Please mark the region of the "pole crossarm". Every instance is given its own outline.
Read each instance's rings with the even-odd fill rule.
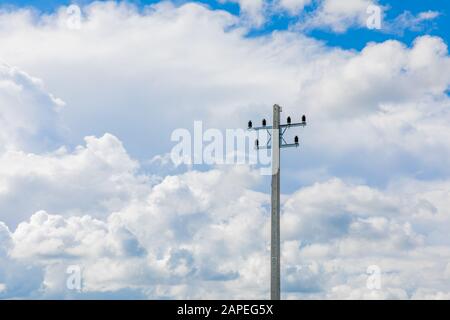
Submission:
[[[286,124],[280,124],[280,114],[282,110],[280,106],[275,104],[273,107],[273,125],[268,125],[265,119],[262,120],[262,126],[253,127],[252,121],[248,121],[248,130],[256,130],[254,131],[266,130],[268,135],[266,143],[260,147],[259,143],[259,139],[256,139],[255,144],[256,149],[272,149],[272,172],[271,195],[271,260],[270,297],[273,300],[281,300],[281,284],[280,259],[281,255],[280,242],[280,148],[299,147],[299,141],[298,136],[295,136],[294,143],[287,143],[284,136],[287,130],[294,127],[306,127],[306,118],[304,114],[299,123],[292,123],[289,116]]]
[[[285,143],[286,144],[280,144],[280,148],[299,147],[299,143],[293,143],[289,144]],[[268,150],[272,149],[272,146],[270,145],[267,145],[263,146],[259,146],[255,148],[258,150],[262,150],[266,149]]]
[[[300,127],[300,126],[304,127],[308,124],[305,122],[298,122],[300,123],[284,124],[280,125],[280,128]],[[248,129],[249,130],[256,130],[254,131],[263,130],[268,130],[273,129],[273,126],[261,126],[257,127],[253,127]]]
[[[294,143],[290,144],[284,144],[280,145],[280,148],[284,148],[295,147],[299,147],[299,143]]]
[[[298,147],[299,145],[298,141],[296,136],[296,142],[292,143],[287,143],[284,137],[285,132],[290,128],[297,127],[306,127],[306,121],[302,122],[279,125],[279,129],[278,129],[280,142],[279,147],[281,148]],[[267,130],[268,138],[264,146],[260,146],[258,139],[255,147],[257,150],[264,149],[268,149],[268,150],[272,149],[271,141],[273,137],[271,131],[273,131],[274,127],[265,125],[267,126],[253,127],[247,129],[249,130],[258,131],[263,130]]]
[[[305,127],[307,123],[306,124],[306,120],[305,122],[295,123],[290,124],[286,124],[280,125],[280,128],[283,128],[288,127],[286,128],[293,127],[298,127],[300,126]]]

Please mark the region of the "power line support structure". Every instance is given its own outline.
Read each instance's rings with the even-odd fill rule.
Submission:
[[[252,121],[248,121],[248,129],[257,131],[262,130],[266,130],[269,138],[264,146],[261,146],[258,138],[255,142],[255,146],[257,150],[262,149],[272,149],[272,171],[271,194],[271,267],[270,296],[272,300],[280,300],[281,287],[280,264],[280,148],[299,147],[299,141],[298,136],[295,136],[294,143],[287,143],[283,136],[289,128],[296,127],[302,127],[306,126],[306,118],[303,114],[302,121],[297,123],[292,123],[289,116],[286,124],[280,124],[280,115],[282,108],[276,104],[273,107],[273,125],[268,127],[265,119],[262,120],[262,126],[258,127],[253,127]]]

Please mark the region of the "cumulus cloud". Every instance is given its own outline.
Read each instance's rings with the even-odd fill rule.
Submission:
[[[111,214],[103,221],[87,216],[66,217],[39,211],[22,223],[12,233],[2,224],[2,243],[7,245],[8,259],[17,263],[33,265],[43,276],[43,294],[52,297],[76,296],[130,290],[136,297],[159,298],[165,297],[178,298],[264,298],[267,291],[269,242],[269,224],[268,195],[252,191],[257,175],[243,166],[229,170],[225,168],[202,172],[188,172],[182,175],[167,177],[152,188],[147,196],[127,202],[124,208]],[[285,298],[313,297],[330,298],[409,298],[421,296],[444,297],[450,290],[447,284],[449,255],[445,245],[445,233],[450,223],[447,198],[444,203],[437,201],[435,188],[430,192],[423,186],[414,192],[400,188],[394,195],[390,192],[335,179],[305,188],[284,198],[282,212],[282,231],[283,286]],[[82,292],[73,292],[65,287],[66,267],[74,264],[82,267],[83,287]],[[368,290],[366,268],[372,264],[380,267],[383,286],[378,290]],[[437,232],[422,226],[437,222],[443,227]],[[7,297],[12,293],[5,289],[3,294]]]
[[[250,116],[266,115],[272,101],[281,103],[286,113],[307,113],[309,126],[302,137],[302,152],[309,156],[287,157],[284,178],[294,180],[295,192],[283,194],[282,223],[283,295],[288,298],[446,298],[449,293],[449,165],[449,60],[446,44],[437,37],[419,37],[410,48],[395,40],[367,46],[360,52],[328,48],[318,41],[288,31],[248,39],[236,16],[192,3],[178,7],[167,3],[148,7],[141,12],[129,5],[108,2],[86,5],[80,30],[67,29],[65,11],[41,18],[26,10],[1,12],[0,34],[3,40],[0,56],[31,75],[7,66],[0,70],[0,109],[9,129],[0,134],[11,147],[0,149],[0,292],[0,298],[33,297],[55,298],[72,297],[198,298],[267,298],[269,269],[269,195],[261,190],[259,172],[244,166],[208,168],[204,172],[189,170],[185,173],[156,177],[142,169],[142,158],[167,152],[171,129],[191,125],[194,119],[204,119],[209,125],[224,128],[244,125]],[[71,265],[81,266],[83,285],[81,293],[66,288],[67,267]],[[68,126],[68,138],[54,148],[47,146],[47,133],[60,125]],[[372,265],[380,267],[382,287],[375,291],[367,287],[367,268]],[[289,161],[299,162],[311,181],[322,180],[299,189],[302,176]],[[59,111],[62,120],[55,119],[61,102],[47,92],[54,92],[68,104]],[[142,145],[152,150],[141,153]]]
[[[248,25],[251,27],[260,27],[265,22],[268,3],[264,0],[229,0],[227,1],[238,3],[240,8],[241,14],[242,19],[243,17],[243,23]]]
[[[27,219],[32,214],[42,209],[66,215],[83,214],[90,214],[98,218],[105,217],[110,211],[121,207],[123,201],[148,191],[148,187],[143,183],[151,181],[151,177],[140,176],[136,173],[138,169],[138,163],[130,158],[117,138],[109,134],[105,134],[102,138],[85,137],[86,146],[78,146],[72,152],[63,147],[53,152],[42,154],[34,154],[21,151],[8,151],[0,155],[1,170],[0,177],[1,184],[0,195],[0,219],[11,226],[15,226],[20,222]]]
[[[300,190],[285,202],[284,208],[283,227],[285,231],[284,256],[286,266],[315,271],[310,273],[309,280],[316,284],[311,292],[298,286],[294,297],[321,295],[325,288],[327,298],[369,299],[408,298],[434,287],[434,293],[448,292],[448,288],[437,284],[447,278],[445,271],[449,256],[446,247],[447,238],[443,230],[439,230],[440,236],[436,237],[431,229],[423,230],[423,220],[419,217],[424,209],[423,202],[433,201],[432,210],[428,207],[428,219],[448,225],[449,221],[448,210],[432,200],[432,196],[423,192],[410,193],[398,188],[396,192],[375,190],[365,186],[350,184],[335,179]],[[367,268],[375,264],[381,271],[381,290],[372,290],[367,287]],[[433,190],[434,196],[440,192]]]
[[[0,133],[0,148],[5,149],[13,149],[37,151],[42,151],[54,147],[61,142],[60,138],[62,133],[58,119],[58,112],[64,104],[62,100],[55,97],[46,91],[42,80],[31,76],[15,67],[12,67],[4,63],[0,63],[0,125],[2,129]]]
[[[367,114],[379,110],[388,103],[394,104],[419,102],[430,97],[443,98],[450,83],[450,77],[447,72],[440,71],[450,69],[450,60],[448,56],[447,45],[440,38],[425,36],[416,39],[411,49],[396,41],[387,41],[379,44],[369,43],[362,51],[342,59],[333,59],[333,65],[323,65],[319,72],[323,73],[317,81],[306,83],[305,89],[310,97],[314,96],[317,99],[313,102],[320,106],[322,110],[336,114],[341,111],[346,115],[353,113]],[[319,92],[327,93],[319,96]],[[346,91],[350,88],[351,92]]]
[[[342,168],[353,163],[351,171],[361,170],[359,176],[372,181],[387,183],[391,178],[390,172],[398,175],[407,174],[420,177],[448,176],[448,149],[449,133],[447,129],[449,99],[447,93],[450,83],[449,72],[440,72],[450,68],[446,44],[439,38],[424,36],[416,39],[412,47],[408,48],[396,41],[388,41],[378,44],[369,44],[361,52],[344,56],[335,56],[333,60],[322,59],[309,67],[311,77],[302,81],[298,102],[308,114],[313,114],[316,133],[304,130],[304,144],[308,154],[314,154],[315,164],[322,159],[327,158],[323,163],[324,168],[329,165],[329,157],[333,158],[334,165]],[[334,171],[333,166],[327,170]]]
[[[356,26],[360,27],[365,26],[368,18],[367,9],[373,5],[377,5],[377,1],[367,0],[350,0],[346,1],[332,0],[324,0],[319,2],[318,8],[311,13],[307,15],[306,19],[301,24],[302,28],[328,28],[335,32],[340,33],[345,32],[348,28]]]
[[[429,37],[418,38],[414,46],[409,48],[396,41],[368,45],[361,53],[328,48],[318,41],[293,32],[279,32],[256,38],[245,37],[245,31],[239,25],[237,17],[222,11],[216,11],[191,3],[178,7],[166,3],[149,7],[141,12],[131,5],[106,2],[83,6],[83,20],[80,30],[69,30],[65,23],[66,15],[64,10],[37,23],[28,11],[3,13],[0,31],[5,44],[0,50],[0,56],[44,79],[51,92],[57,92],[68,105],[60,112],[65,124],[69,129],[67,140],[78,145],[86,135],[102,136],[107,131],[121,138],[133,156],[147,159],[169,152],[160,137],[169,137],[173,129],[181,127],[191,128],[194,119],[203,119],[210,127],[231,128],[244,126],[248,120],[266,116],[271,104],[276,102],[284,106],[286,114],[311,113],[314,126],[305,131],[305,147],[315,163],[324,159],[325,176],[339,174],[328,163],[337,157],[328,153],[348,143],[371,153],[380,154],[380,147],[387,156],[385,160],[392,170],[374,172],[377,167],[370,160],[362,170],[385,181],[400,167],[409,153],[398,153],[398,144],[390,144],[388,153],[383,141],[390,138],[385,130],[395,121],[398,135],[402,137],[404,131],[422,136],[421,141],[433,139],[429,130],[425,136],[422,129],[408,130],[409,123],[398,118],[416,117],[418,126],[424,126],[422,117],[445,118],[437,111],[432,114],[427,106],[433,104],[446,113],[448,78],[448,56],[446,46],[442,39]],[[350,155],[339,162],[341,166],[360,167],[362,160]],[[408,173],[423,171],[423,162],[415,158]],[[21,49],[21,43],[28,43],[35,49],[31,55]],[[350,123],[334,122],[336,114],[345,116]],[[443,141],[447,130],[443,126],[436,138]],[[42,47],[36,42],[40,37],[50,45]],[[417,150],[424,146],[411,139]],[[14,21],[20,28],[10,29]],[[354,135],[361,127],[365,133]],[[319,140],[332,136],[334,141]],[[401,143],[405,148],[411,144]]]
[[[210,126],[235,127],[247,122],[245,114],[260,112],[261,105],[269,107],[278,97],[290,102],[298,90],[296,78],[299,72],[298,68],[292,68],[292,61],[303,61],[315,51],[321,50],[321,44],[316,45],[314,40],[283,33],[266,39],[249,39],[245,37],[245,30],[238,26],[238,18],[224,11],[210,10],[197,4],[191,3],[178,7],[165,3],[152,6],[140,12],[131,5],[108,2],[97,2],[83,7],[83,21],[79,30],[68,29],[65,23],[67,17],[63,8],[58,14],[35,20],[31,12],[2,12],[0,34],[5,43],[0,50],[0,55],[5,61],[18,66],[43,79],[51,92],[57,92],[67,105],[62,112],[64,123],[70,128],[68,140],[79,144],[86,135],[102,136],[106,131],[120,137],[133,154],[150,158],[158,154],[167,152],[166,146],[161,144],[160,136],[169,136],[174,128],[192,126],[192,118],[209,120]],[[23,43],[27,43],[34,53],[23,49]],[[18,23],[17,29],[9,27]]]
[[[253,272],[243,269],[243,276],[235,263],[243,266],[247,257],[261,260],[265,252],[266,243],[262,238],[265,222],[262,205],[267,203],[267,196],[247,189],[258,179],[258,175],[243,167],[230,170],[213,170],[205,173],[189,172],[180,176],[167,177],[160,183],[154,186],[146,197],[125,201],[126,207],[111,213],[103,220],[98,220],[86,215],[66,217],[41,211],[34,214],[27,220],[19,224],[13,233],[2,223],[2,244],[9,245],[6,249],[10,260],[40,268],[43,275],[43,296],[69,296],[73,293],[65,287],[65,268],[70,265],[81,265],[83,272],[83,292],[114,292],[122,289],[137,290],[148,297],[160,298],[167,294],[173,297],[200,297],[204,294],[211,296],[219,294],[208,283],[216,283],[220,286],[227,286],[228,282],[247,279],[241,286],[252,286]],[[185,286],[188,290],[189,284],[195,281],[204,283],[197,292],[190,290],[180,293],[176,292],[177,288]],[[16,291],[5,290],[5,296],[13,295]],[[239,291],[237,286],[236,292],[244,297],[246,290]],[[238,232],[243,232],[242,236],[236,237]],[[237,260],[227,260],[234,256]],[[228,201],[229,196],[236,200]],[[249,203],[255,207],[249,209]],[[255,242],[255,236],[261,240]]]
[[[29,264],[20,262],[10,258],[9,252],[13,245],[12,235],[8,227],[4,223],[0,221],[0,290],[0,298],[16,298],[37,297],[38,291],[42,285],[43,277],[42,270]]]

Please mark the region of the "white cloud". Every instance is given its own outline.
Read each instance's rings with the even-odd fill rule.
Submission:
[[[378,44],[370,43],[360,52],[349,55],[343,59],[339,57],[332,60],[319,61],[323,64],[314,65],[317,80],[306,82],[303,88],[310,99],[315,98],[314,104],[318,105],[324,111],[335,113],[343,113],[347,116],[353,113],[366,114],[373,113],[381,109],[388,103],[394,104],[419,102],[431,97],[445,97],[445,92],[450,83],[449,73],[440,71],[450,69],[450,63],[446,45],[441,38],[425,36],[416,39],[412,48],[407,48],[398,41],[388,41]]]
[[[251,26],[258,27],[262,26],[266,19],[266,11],[268,3],[264,0],[224,0],[227,1],[238,3],[241,11],[241,16],[246,24],[247,22]]]
[[[4,223],[0,221],[0,298],[19,298],[32,297],[37,294],[43,280],[43,275],[40,269],[26,263],[22,263],[10,258],[9,253],[10,249],[13,247],[14,243],[11,237],[11,233],[8,227]]]
[[[314,1],[310,0],[279,0],[278,2],[278,6],[283,9],[287,10],[289,13],[293,15],[298,14],[304,9],[304,7],[312,3]]]
[[[342,299],[342,297],[346,297],[346,299],[357,300],[362,300],[360,299],[368,300],[391,299],[407,299],[407,294],[404,290],[400,289],[392,289],[390,288],[378,291],[375,290],[373,291],[362,289],[354,289],[350,286],[344,285],[333,287],[328,297],[332,299]]]
[[[26,219],[33,213],[42,209],[66,215],[76,215],[90,214],[96,217],[103,217],[111,211],[120,208],[126,200],[148,192],[149,187],[145,185],[152,178],[137,175],[138,163],[130,158],[117,138],[109,134],[105,134],[102,138],[85,137],[86,146],[79,146],[71,152],[65,148],[61,148],[54,152],[40,155],[28,153],[21,151],[8,151],[0,155],[0,179],[1,183],[0,194],[0,219],[13,226]]]
[[[2,129],[0,132],[0,141],[2,149],[20,149],[40,151],[45,150],[60,143],[61,128],[58,122],[58,110],[64,105],[63,101],[55,97],[51,94],[47,93],[41,80],[30,76],[26,73],[16,68],[0,62],[0,125]]]
[[[413,176],[424,177],[448,175],[448,154],[450,133],[446,124],[449,120],[449,99],[446,92],[450,83],[449,73],[441,70],[450,70],[450,64],[446,46],[442,39],[425,36],[416,39],[412,47],[408,48],[396,41],[388,41],[378,44],[369,44],[361,52],[349,54],[345,57],[338,55],[331,58],[323,58],[306,67],[304,72],[312,76],[301,82],[298,101],[307,115],[313,115],[308,128],[303,134],[303,143],[307,153],[315,159],[314,167],[320,164],[327,167],[331,165],[345,167],[352,163],[352,171],[359,167],[363,176],[370,181],[378,180],[387,183],[395,175],[409,174]],[[405,161],[410,164],[405,167]]]
[[[218,298],[235,297],[264,298],[267,289],[269,224],[268,195],[251,191],[259,179],[258,174],[244,167],[224,168],[201,173],[193,171],[177,176],[169,176],[153,186],[135,173],[136,179],[128,179],[128,188],[148,190],[123,199],[121,206],[98,219],[88,216],[67,216],[39,211],[24,221],[12,232],[2,223],[0,231],[4,265],[32,266],[35,286],[42,281],[40,295],[44,297],[74,297],[82,295],[132,292],[134,297]],[[385,191],[333,179],[303,189],[284,197],[282,212],[283,286],[286,298],[308,297],[366,299],[381,298],[444,297],[450,290],[444,281],[448,276],[448,242],[447,231],[450,224],[448,196],[440,190],[450,190],[448,183],[430,182],[426,184],[410,182],[393,185]],[[79,293],[65,289],[66,267],[73,264],[82,266],[84,290]],[[380,292],[365,288],[367,265],[378,264],[382,270],[383,288]],[[28,275],[8,282],[3,281],[3,297],[21,296],[25,292],[9,288],[21,288]],[[97,171],[81,170],[77,174],[91,178],[101,174],[102,166],[96,166]],[[111,172],[123,172],[124,160],[110,162]],[[101,145],[114,138],[105,137],[88,143]],[[107,181],[113,188],[120,188],[121,179]],[[70,165],[73,160],[66,156],[58,160]],[[80,148],[81,153],[97,149],[91,146]],[[64,169],[54,172],[55,178],[64,175]],[[98,202],[110,195],[97,194]],[[93,202],[90,206],[93,212],[99,210]],[[102,158],[108,158],[106,150],[101,150]]]
[[[368,45],[361,53],[327,48],[321,43],[294,33],[280,32],[257,38],[246,38],[235,17],[222,11],[213,11],[198,5],[190,4],[175,8],[168,4],[161,4],[139,13],[130,6],[107,3],[95,3],[84,8],[84,20],[80,30],[68,30],[64,23],[64,13],[49,17],[37,24],[23,12],[5,13],[2,17],[4,28],[0,32],[5,45],[0,48],[0,56],[45,80],[46,85],[68,104],[60,113],[65,125],[70,128],[67,141],[79,143],[88,135],[102,136],[106,131],[119,136],[133,156],[146,159],[168,152],[170,148],[162,137],[169,137],[172,130],[179,127],[191,128],[194,119],[203,119],[210,127],[231,128],[244,126],[248,119],[257,119],[266,116],[271,104],[277,102],[285,107],[285,113],[312,115],[313,126],[304,131],[304,145],[308,154],[317,156],[323,168],[336,159],[332,152],[338,149],[363,148],[369,160],[383,152],[386,163],[394,171],[403,166],[404,155],[411,156],[410,151],[398,152],[398,146],[415,149],[413,157],[425,158],[420,148],[434,146],[427,155],[444,160],[446,132],[445,122],[446,106],[445,90],[448,86],[448,63],[447,47],[440,38],[420,37],[411,49],[396,41]],[[390,143],[387,150],[384,142],[391,137],[391,132],[396,132],[395,140],[410,137],[406,143]],[[357,167],[354,162],[360,160],[348,152],[347,166]],[[336,114],[345,115],[349,123],[333,121]],[[388,179],[392,173],[388,171],[375,173],[382,179]],[[433,134],[435,119],[441,123],[438,136]],[[22,42],[34,48],[32,55],[22,49]],[[369,161],[366,169],[371,175],[376,167]],[[36,41],[41,36],[49,46],[40,46]],[[423,116],[429,118],[430,125],[424,130]],[[430,170],[439,160],[434,159],[425,167]],[[405,116],[415,123],[409,131]],[[6,28],[14,22],[21,27],[13,30]],[[437,105],[436,112],[430,113],[429,104]],[[438,139],[439,143],[429,143],[431,139]],[[323,141],[331,136],[334,141]]]
[[[383,27],[383,31],[387,32],[401,35],[408,30],[412,31],[417,32],[423,31],[431,22],[440,16],[440,14],[438,11],[427,11],[421,12],[415,15],[408,11],[404,12],[391,21],[386,22]]]
[[[0,222],[0,272],[0,297],[87,297],[266,298],[268,289],[269,194],[256,192],[261,177],[247,167],[221,168],[154,178],[143,170],[129,147],[151,146],[152,155],[168,151],[169,131],[176,127],[192,125],[192,119],[205,119],[210,126],[231,127],[245,125],[247,117],[266,114],[271,102],[280,102],[287,112],[308,114],[309,126],[302,137],[305,166],[320,173],[323,181],[283,196],[283,289],[286,298],[445,298],[448,294],[449,228],[449,101],[446,93],[450,80],[448,50],[441,38],[419,37],[411,48],[394,41],[369,45],[360,52],[326,48],[321,43],[287,31],[257,38],[246,38],[233,15],[191,4],[177,8],[165,3],[140,12],[125,4],[97,3],[84,7],[85,15],[80,31],[66,29],[63,12],[34,22],[29,11],[2,13],[0,32],[3,41],[0,56],[45,81],[45,85],[15,68],[3,67],[1,97],[10,103],[3,105],[11,129],[3,135],[13,147],[0,151]],[[51,131],[60,124],[66,125],[71,136],[55,150],[44,145],[47,136],[31,125],[24,138],[20,133],[21,123],[29,123],[28,110],[47,115],[34,126]],[[80,294],[65,288],[66,266],[76,264],[82,266],[84,289]],[[366,288],[367,266],[376,264],[381,266],[383,289],[375,292]],[[53,119],[59,102],[47,92],[51,91],[68,103],[60,112],[62,120]],[[296,179],[298,172],[289,170],[283,177]],[[30,97],[26,104],[12,104],[22,97]],[[373,183],[371,175],[384,179],[380,184]],[[43,152],[32,150],[43,144]],[[73,140],[82,145],[73,148]]]
[[[0,253],[3,257],[8,250],[10,245],[10,232],[8,227],[2,222],[0,222]]]
[[[436,11],[434,11],[428,10],[430,11],[425,11],[418,14],[419,23],[420,22],[426,20],[432,20],[436,18],[440,15],[440,13]]]
[[[377,5],[377,1],[369,0],[348,0],[344,1],[338,0],[324,0],[319,2],[318,8],[306,16],[299,26],[302,28],[312,29],[317,28],[330,28],[333,32],[342,33],[351,27],[366,27],[368,16],[367,9],[372,5]]]
[[[45,270],[43,296],[61,297],[132,290],[136,296],[155,298],[167,297],[188,298],[265,297],[267,291],[268,267],[269,213],[267,209],[268,195],[251,191],[254,173],[243,167],[230,170],[218,169],[206,172],[189,172],[183,175],[168,177],[153,187],[147,196],[129,201],[123,209],[111,214],[103,221],[87,216],[66,217],[38,212],[11,233],[4,226],[1,232],[10,238],[9,255],[17,263],[27,263]],[[283,289],[286,298],[311,297],[334,298],[405,298],[418,297],[426,290],[428,297],[444,297],[450,290],[446,282],[449,254],[445,245],[446,231],[450,225],[448,202],[440,203],[422,187],[414,193],[400,189],[394,197],[388,192],[335,180],[319,183],[286,197],[282,211],[282,229]],[[65,267],[75,264],[83,267],[83,293],[72,292],[65,288]],[[383,286],[380,292],[366,289],[367,267],[374,264],[380,265]],[[440,237],[421,227],[427,223],[435,223],[437,218],[442,227]],[[423,201],[427,201],[435,207],[436,214],[423,216]],[[6,285],[5,297],[10,294]]]
[[[80,31],[66,28],[64,10],[58,15],[46,17],[36,24],[29,14],[15,12],[2,14],[0,32],[4,44],[0,49],[0,56],[11,64],[16,65],[45,80],[47,87],[65,101],[67,105],[61,113],[62,120],[70,128],[68,141],[80,143],[83,137],[89,135],[101,136],[105,131],[120,136],[132,153],[149,158],[168,151],[165,145],[161,146],[161,136],[169,136],[174,128],[192,126],[192,118],[209,120],[210,126],[235,127],[247,123],[242,113],[250,114],[264,106],[268,107],[277,99],[292,101],[298,90],[297,78],[299,73],[299,68],[292,68],[292,61],[303,61],[314,52],[322,50],[321,45],[312,40],[290,34],[275,35],[266,39],[246,39],[244,30],[238,27],[238,18],[223,11],[212,11],[197,4],[190,3],[177,8],[167,3],[159,4],[141,13],[129,6],[102,2],[96,2],[83,8],[84,18]],[[35,50],[24,50],[23,43]],[[9,28],[14,24],[19,24],[17,28]]]
[[[191,100],[203,111],[206,104],[196,100],[196,96],[201,95],[203,99],[209,100],[208,109],[218,113],[220,109],[236,110],[237,106],[246,105],[257,97],[256,93],[269,92],[264,98],[279,96],[296,96],[299,92],[296,79],[303,79],[304,65],[313,60],[315,65],[345,57],[345,55],[330,54],[324,50],[321,44],[297,35],[286,33],[281,33],[261,39],[242,39],[242,30],[238,29],[223,32],[237,21],[231,15],[208,10],[193,4],[186,5],[179,8],[173,8],[161,5],[144,15],[134,14],[132,9],[97,3],[86,8],[86,23],[80,31],[68,30],[62,27],[54,27],[47,30],[39,30],[39,26],[25,24],[24,30],[19,34],[4,34],[5,40],[9,45],[2,49],[2,56],[18,65],[22,65],[36,74],[44,74],[47,83],[65,96],[74,96],[73,90],[78,90],[92,100],[93,94],[78,80],[75,88],[63,86],[62,77],[68,74],[82,80],[97,69],[90,61],[95,52],[119,52],[119,55],[107,55],[95,63],[108,74],[101,74],[89,81],[96,82],[96,90],[101,92],[101,96],[110,97],[121,101],[132,100],[122,89],[123,95],[116,95],[122,90],[110,90],[108,95],[101,84],[106,82],[108,76],[120,82],[119,73],[126,74],[119,62],[125,57],[132,57],[138,61],[131,61],[129,66],[134,72],[133,83],[137,82],[148,83],[146,87],[152,95],[161,95],[152,87],[152,79],[159,78],[160,91],[169,86]],[[11,54],[18,50],[17,40],[33,42],[32,34],[39,32],[51,43],[54,38],[66,40],[66,46],[54,45],[52,52],[40,51],[34,52],[33,59],[25,54],[19,56]],[[124,26],[136,36],[136,40],[145,40],[124,46],[121,41],[108,42],[102,35],[108,32],[126,40]],[[208,90],[221,87],[230,82],[236,82],[235,94],[227,98],[217,89],[218,96],[208,94]],[[182,101],[177,101],[177,105],[167,103],[168,99],[164,95],[164,109],[175,109],[182,114],[184,110]],[[67,108],[67,112],[74,110],[85,113],[83,105],[91,102],[82,100],[75,104],[73,109]],[[185,74],[196,79],[195,87],[186,79],[181,79],[176,83],[173,78],[175,74],[179,77]],[[161,101],[150,95],[145,97],[152,103],[146,109],[154,110]],[[109,109],[109,113],[116,112],[117,105],[112,101],[102,101]],[[167,30],[169,19],[179,21],[180,27]],[[107,16],[120,16],[113,25],[101,12],[108,12]],[[53,56],[58,56],[64,68],[55,68]],[[110,81],[107,89],[124,86],[124,83],[114,83]],[[79,67],[80,72],[68,65],[81,60]],[[184,35],[188,32],[195,35],[195,39],[187,39]],[[174,59],[183,53],[183,60],[174,64]],[[143,57],[136,56],[136,52],[149,52]],[[262,104],[264,100],[259,98],[252,104]],[[305,80],[315,75],[308,71]],[[144,36],[149,33],[155,34],[151,39]],[[213,51],[205,55],[203,48]],[[161,42],[157,51],[151,49]],[[218,105],[219,98],[227,102]],[[58,21],[64,17],[50,17]],[[367,66],[375,65],[367,59]],[[3,20],[14,19],[7,15]],[[272,83],[274,78],[279,80],[277,84]],[[181,48],[191,48],[186,53]],[[237,63],[245,60],[245,66]],[[83,51],[75,50],[82,45]],[[30,34],[25,39],[22,33]],[[57,22],[48,22],[51,26]],[[132,110],[139,109],[131,105]]]
[[[389,10],[389,6],[384,6],[373,0],[349,0],[345,1],[335,0],[321,0],[317,2],[317,8],[309,13],[300,15],[301,19],[298,25],[299,29],[327,29],[337,33],[343,33],[352,28],[368,28],[368,23],[373,18],[380,19],[380,24],[377,28],[379,32],[401,34],[408,30],[415,32],[423,31],[428,24],[441,14],[436,11],[426,11],[420,12],[415,15],[408,11],[405,11],[391,20],[385,18],[385,12]],[[374,8],[378,9],[375,12]]]
[[[449,300],[450,298],[450,293],[446,292],[436,292],[432,290],[422,289],[420,289],[413,297],[413,299],[424,300]]]

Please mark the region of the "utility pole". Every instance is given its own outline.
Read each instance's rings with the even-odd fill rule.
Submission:
[[[283,137],[284,133],[291,127],[306,126],[306,118],[303,114],[302,121],[297,123],[292,123],[289,116],[286,124],[280,124],[280,115],[282,108],[276,104],[273,107],[273,122],[272,126],[267,126],[266,120],[263,118],[261,127],[253,127],[252,122],[248,121],[248,129],[257,131],[262,130],[267,130],[269,138],[265,146],[260,146],[258,138],[255,143],[256,149],[272,149],[272,171],[271,194],[271,283],[270,281],[271,300],[280,300],[280,294],[281,290],[280,281],[280,197],[280,148],[295,147],[299,147],[299,141],[298,136],[295,136],[294,143],[288,144]]]
[[[280,300],[280,143],[280,139],[273,138],[272,155],[272,171],[271,194],[271,300]],[[281,107],[277,105],[274,105],[273,110],[273,125],[272,136],[276,137],[279,132]]]

